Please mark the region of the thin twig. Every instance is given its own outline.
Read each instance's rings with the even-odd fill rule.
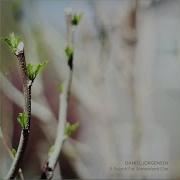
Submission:
[[[52,112],[47,107],[40,103],[33,100],[31,100],[32,106],[32,112],[31,114],[36,117],[39,122],[40,120],[40,125],[43,125],[42,127],[41,127],[47,139],[51,139],[55,137],[55,135],[54,131],[50,131],[49,130],[48,129],[50,125],[54,126],[51,128],[54,129],[54,127],[57,127],[57,121],[59,120],[56,120]],[[0,72],[0,79],[1,79],[3,83],[1,84],[0,88],[9,99],[13,101],[16,105],[22,108],[23,108],[23,95],[17,88],[13,86],[11,82]],[[76,149],[82,153],[89,153],[90,149],[87,144],[83,144],[73,139],[69,138],[66,144],[67,145],[63,147],[63,151],[69,158],[69,151],[70,149],[74,155],[75,152],[76,161],[71,162],[74,167],[75,168],[76,168],[80,165],[81,166],[83,166],[83,162],[81,159],[79,154],[77,152],[76,154]],[[86,175],[84,175],[84,179],[86,177],[89,177],[88,172],[87,174],[83,171]],[[44,122],[47,125],[45,126],[44,126]],[[78,160],[78,166],[76,163]],[[50,133],[50,132],[51,132],[51,136]]]
[[[41,178],[44,179],[52,179],[53,177],[53,173],[57,163],[62,147],[62,145],[64,141],[64,134],[67,117],[68,107],[69,100],[73,74],[73,56],[68,60],[68,64],[69,68],[68,69],[68,76],[66,82],[64,83],[64,87],[63,91],[59,97],[60,104],[59,111],[59,121],[57,131],[57,133],[54,145],[53,151],[49,156],[49,158],[45,166],[41,175]],[[72,19],[72,14],[70,13],[68,14],[66,14],[67,32],[67,46],[73,48],[73,29],[71,21]]]
[[[15,54],[18,60],[19,68],[21,74],[23,85],[23,90],[25,99],[24,108],[24,113],[28,114],[27,115],[28,121],[27,128],[23,128],[21,132],[21,135],[18,147],[17,152],[15,156],[9,171],[6,178],[9,179],[14,179],[16,176],[20,167],[24,155],[28,140],[30,129],[31,110],[31,91],[32,81],[28,78],[26,65],[24,49],[24,45],[21,41],[21,43],[19,43],[18,49]]]
[[[6,150],[11,158],[14,159],[14,156],[6,141],[4,136],[3,135],[2,133],[2,138],[1,136],[2,142]],[[21,169],[20,168],[18,174],[21,180],[24,180],[24,177]]]
[[[0,79],[2,80],[2,84],[1,84],[0,88],[9,99],[10,99],[16,104],[20,107],[23,108],[24,104],[23,102],[24,98],[23,94],[15,87],[13,85],[0,71]],[[45,105],[40,103],[33,100],[31,100],[32,108],[32,114],[37,118],[43,122],[41,123],[52,123],[52,119],[54,123],[55,122],[56,122],[53,114]]]
[[[44,124],[44,123],[48,125],[47,126],[51,125],[48,123],[52,123],[50,124],[54,126],[52,127],[57,127],[57,121],[59,120],[55,119],[55,118],[52,112],[47,107],[42,104],[31,99],[32,109],[30,110],[32,110],[31,114],[36,117],[39,122],[40,120],[40,124]],[[11,82],[0,72],[0,79],[1,79],[3,83],[1,84],[0,88],[9,99],[13,101],[16,105],[22,108],[23,108],[23,104],[22,101],[23,95],[17,88],[13,86]],[[45,129],[42,129],[44,132],[47,139],[49,137],[49,133],[47,133],[47,129],[43,128]],[[78,147],[80,143],[75,140],[72,141],[75,143]],[[55,133],[53,132],[52,131],[52,135],[50,139],[55,137]],[[86,146],[88,145],[83,144],[86,148],[90,148]],[[69,143],[71,144],[70,141]]]

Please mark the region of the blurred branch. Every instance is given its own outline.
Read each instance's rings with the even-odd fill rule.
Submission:
[[[69,68],[68,69],[68,76],[64,84],[64,87],[61,94],[59,98],[60,103],[59,114],[59,121],[57,129],[57,133],[54,145],[54,149],[52,153],[51,153],[47,162],[45,166],[41,175],[41,178],[44,179],[52,179],[53,177],[54,170],[56,166],[62,147],[62,145],[65,139],[64,136],[65,132],[65,128],[67,119],[68,107],[69,100],[73,74],[73,63],[74,57],[73,38],[73,25],[77,26],[79,22],[81,17],[75,14],[74,16],[72,13],[73,12],[67,12],[66,16],[67,32],[67,46],[65,50],[65,51],[67,58]]]
[[[8,146],[8,144],[7,144],[5,139],[3,135],[3,133],[1,129],[1,126],[0,129],[0,139],[2,139],[2,142],[6,150],[11,158],[14,159],[14,156],[11,150]],[[22,180],[24,180],[24,176],[23,175],[21,167],[18,172],[19,178]]]
[[[139,0],[134,0],[136,1],[132,1],[132,6],[130,10],[126,19],[125,28],[124,40],[128,47],[130,51],[129,65],[128,78],[129,76],[128,82],[129,90],[131,98],[133,109],[133,116],[134,120],[133,127],[133,136],[132,141],[133,145],[132,152],[132,157],[136,160],[141,160],[141,154],[140,150],[142,141],[142,135],[143,129],[141,112],[140,107],[140,102],[139,97],[140,99],[139,93],[136,86],[136,76],[135,72],[136,64],[136,51],[138,39],[137,35],[138,17],[139,4]],[[135,171],[132,175],[133,178],[137,176],[138,176]]]
[[[143,129],[142,124],[142,120],[140,112],[139,97],[136,86],[136,81],[134,71],[135,73],[134,68],[136,64],[135,59],[136,45],[136,41],[134,41],[133,38],[130,44],[129,44],[132,51],[132,55],[130,67],[131,67],[130,77],[129,82],[130,93],[132,98],[134,118],[133,135],[133,158],[137,160],[139,160],[141,159],[140,154],[141,143],[142,137],[142,131]],[[135,34],[135,38],[137,35],[137,17],[139,2],[139,0],[136,0],[133,5],[132,9],[129,16],[129,27]]]

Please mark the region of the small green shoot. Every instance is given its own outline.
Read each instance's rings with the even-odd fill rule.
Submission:
[[[63,93],[64,89],[64,84],[62,83],[58,85],[58,89],[60,93]]]
[[[6,43],[10,48],[13,53],[16,54],[17,50],[18,50],[18,46],[21,41],[21,40],[17,35],[16,37],[14,33],[11,33],[9,36],[9,37],[2,38],[2,41],[3,39],[5,43],[6,41]]]
[[[27,66],[27,70],[28,78],[33,81],[34,81],[34,80],[43,68],[47,65],[47,61],[43,63],[41,63],[37,65],[28,64]]]
[[[27,114],[23,112],[24,113],[19,113],[18,117],[17,118],[18,121],[22,128],[23,129],[27,129],[28,127],[28,115]]]
[[[15,148],[12,148],[11,151],[13,157],[15,157],[17,152]]]
[[[75,50],[71,47],[67,46],[65,49],[65,53],[68,61],[73,59],[74,51]]]
[[[49,157],[54,151],[54,146],[55,145],[51,146],[48,152]]]
[[[65,126],[65,137],[70,137],[79,127],[79,122],[73,123],[74,124],[67,122]]]
[[[84,13],[79,13],[81,14],[74,14],[71,21],[72,25],[76,26],[79,25],[80,22],[82,18],[83,14]]]

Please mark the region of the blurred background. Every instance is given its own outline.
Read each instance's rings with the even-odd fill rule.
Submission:
[[[32,127],[28,146],[22,167],[24,175],[27,179],[38,179],[43,165],[48,157],[48,151],[54,142],[57,124],[59,104],[59,96],[58,85],[67,78],[67,68],[64,51],[66,43],[66,26],[64,12],[66,8],[72,8],[74,12],[83,12],[83,18],[75,33],[75,49],[74,72],[68,116],[68,121],[73,122],[80,121],[80,127],[73,137],[64,143],[63,148],[55,174],[55,179],[59,179],[60,171],[63,178],[100,179],[158,179],[180,179],[180,52],[180,0],[70,0],[0,0],[0,36],[4,37],[13,31],[21,37],[25,43],[26,61],[34,64],[48,60],[48,65],[35,82],[32,89]],[[20,135],[20,128],[15,117],[22,111],[23,103],[22,86],[16,59],[5,44],[1,43],[0,54],[0,171],[0,177],[4,177],[8,171],[11,163],[11,159],[5,147],[4,142],[11,148],[17,148]],[[161,170],[143,169],[139,170],[125,169],[127,161],[147,161],[166,162],[166,166],[162,166]],[[152,165],[153,169],[160,165]]]

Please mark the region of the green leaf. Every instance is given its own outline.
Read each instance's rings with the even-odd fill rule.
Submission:
[[[26,69],[27,67],[27,73],[30,80],[34,80],[34,76],[33,65],[31,64],[27,64]]]
[[[66,137],[70,137],[79,127],[79,122],[73,123],[71,123],[67,122],[65,126],[65,135]]]
[[[52,153],[53,153],[55,148],[54,146],[55,145],[51,146],[48,152],[49,157]]]
[[[38,64],[38,65],[27,64],[27,72],[29,79],[33,81],[44,67],[47,65],[47,60],[46,62]]]
[[[74,14],[72,18],[72,22],[71,20],[72,25],[77,26],[80,22],[82,18],[83,14],[81,13],[79,14]]]
[[[24,113],[19,113],[18,117],[17,118],[17,119],[20,124],[22,128],[23,129],[27,129],[28,127],[28,115],[27,114],[23,112]]]
[[[67,57],[67,59],[68,61],[73,58],[74,53],[74,49],[71,47],[67,46],[65,49],[65,53]]]
[[[15,148],[13,148],[12,147],[11,152],[13,156],[14,158],[17,152]]]
[[[64,84],[62,83],[58,85],[58,89],[60,92],[61,94],[64,90]]]
[[[40,72],[40,71],[44,70],[42,69],[46,67],[44,66],[46,66],[48,62],[47,61],[43,63],[37,65],[34,72],[35,76],[36,77]]]
[[[17,35],[16,37],[14,33],[11,33],[9,36],[9,37],[2,38],[3,41],[7,43],[6,44],[10,47],[11,51],[15,54],[18,48],[18,46],[21,41],[21,40]]]

